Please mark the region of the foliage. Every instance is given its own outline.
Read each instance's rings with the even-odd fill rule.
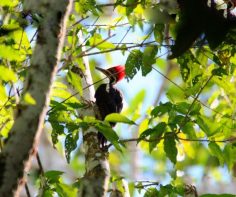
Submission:
[[[48,131],[51,135],[51,141],[58,150],[63,150],[66,159],[72,169],[77,172],[85,169],[80,159],[82,151],[80,134],[81,130],[91,125],[99,130],[116,149],[111,149],[109,159],[113,178],[121,175],[129,179],[129,189],[132,196],[138,195],[147,196],[183,196],[187,193],[185,186],[191,183],[185,182],[185,177],[191,177],[194,184],[197,184],[191,174],[191,167],[201,167],[206,175],[218,177],[220,167],[226,166],[229,173],[236,176],[235,112],[236,104],[235,81],[236,75],[235,18],[224,18],[223,12],[230,10],[223,8],[218,9],[208,7],[204,0],[158,1],[142,0],[138,1],[130,0],[118,0],[111,3],[102,3],[98,1],[90,0],[76,1],[74,3],[75,12],[71,14],[68,23],[66,42],[62,52],[63,56],[57,76],[53,83],[50,105],[44,125],[51,125]],[[15,111],[23,107],[37,104],[32,96],[26,93],[22,103],[18,102],[25,86],[24,81],[30,69],[30,60],[34,47],[38,25],[42,19],[39,13],[25,13],[22,9],[22,2],[5,0],[0,2],[0,25],[0,122],[1,150],[14,122]],[[83,88],[81,78],[85,69],[81,57],[89,56],[94,83],[101,79],[94,71],[94,65],[117,63],[121,58],[126,67],[126,77],[130,83],[138,76],[139,70],[144,78],[139,80],[150,80],[152,74],[160,74],[150,86],[163,83],[163,88],[156,89],[153,95],[150,92],[151,87],[147,87],[135,95],[131,95],[122,88],[125,94],[128,105],[121,114],[111,114],[106,117],[105,122],[89,116],[81,117],[79,113],[89,105],[85,98],[80,97],[88,86]],[[77,186],[66,184],[62,171],[50,171],[37,177],[45,196],[76,196]],[[133,152],[128,149],[128,144],[132,141],[136,141],[141,159],[139,166],[142,176],[148,180],[156,179],[152,182],[140,181],[136,182],[131,175]],[[146,101],[151,95],[157,98],[159,93],[162,97],[154,105]],[[230,194],[204,194],[200,196],[233,196]],[[85,39],[81,44],[78,38],[78,32],[82,32]],[[111,128],[108,122],[115,122],[119,123],[117,127]],[[86,51],[82,51],[82,46],[87,46]],[[116,56],[112,56],[113,52],[118,52]],[[187,191],[192,194],[197,191]],[[178,175],[181,171],[185,175]],[[69,90],[73,88],[74,92]]]

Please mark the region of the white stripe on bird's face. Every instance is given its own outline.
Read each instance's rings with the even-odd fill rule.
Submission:
[[[109,93],[110,91],[110,84],[106,84],[106,92]]]

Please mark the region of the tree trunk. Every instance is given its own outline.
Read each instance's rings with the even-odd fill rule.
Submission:
[[[37,41],[31,61],[31,64],[26,82],[24,86],[24,92],[21,98],[20,103],[17,107],[17,111],[14,124],[10,132],[10,136],[0,156],[0,196],[4,197],[17,196],[19,195],[19,189],[18,185],[22,185],[23,182],[24,172],[27,168],[27,164],[30,164],[30,157],[37,147],[38,141],[42,128],[49,102],[50,97],[49,96],[52,82],[57,70],[57,65],[60,59],[61,51],[64,42],[66,22],[72,5],[72,0],[65,1],[65,0],[47,0],[42,1],[38,0],[25,0],[24,4],[26,11],[36,12],[41,14],[43,18],[39,26]],[[24,94],[29,94],[34,99],[36,103],[32,105],[25,103],[24,98]]]
[[[81,186],[79,192],[79,197],[101,197],[106,195],[108,188],[108,184],[110,173],[109,165],[108,160],[108,150],[101,149],[98,141],[97,134],[98,131],[93,127],[89,127],[88,129],[83,131],[83,142],[85,154],[85,165],[86,171],[84,176],[81,180]],[[83,87],[86,87],[92,84],[92,79],[89,66],[89,62],[87,57],[83,57],[83,61],[86,69],[83,80]],[[92,107],[80,111],[81,117],[87,116],[91,116],[95,117],[99,113],[98,110],[94,104],[92,104]],[[94,86],[89,86],[91,87],[85,89],[83,93],[85,99],[89,101],[94,101]],[[81,31],[79,35],[80,39],[80,42],[83,43],[82,38],[82,34]],[[85,49],[82,50],[85,51]]]

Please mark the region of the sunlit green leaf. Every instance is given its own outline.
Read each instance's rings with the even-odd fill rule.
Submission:
[[[6,81],[6,82],[10,81],[12,82],[16,82],[17,78],[16,74],[10,69],[4,66],[1,66],[0,64],[0,79]]]
[[[6,6],[7,7],[14,7],[19,3],[18,0],[1,0],[0,3],[1,8],[2,7]]]
[[[93,13],[94,15],[98,15],[98,10],[95,8],[97,8],[96,5],[96,1],[94,0],[79,0],[81,1],[76,1],[75,4],[75,9],[78,14],[83,16],[89,11]]]
[[[210,142],[208,145],[209,148],[213,156],[216,156],[219,160],[220,164],[223,165],[224,163],[223,153],[222,152],[219,146],[219,145],[214,142]]]
[[[229,170],[232,170],[232,168],[236,161],[235,157],[236,151],[236,146],[234,146],[231,144],[227,144],[224,148],[223,152],[224,160],[226,163]]]
[[[109,126],[108,126],[101,124],[97,124],[96,127],[100,133],[101,132],[105,137],[105,138],[113,144],[117,150],[122,151],[121,147],[118,142],[119,138],[115,131]]]
[[[129,124],[134,124],[136,123],[126,117],[120,114],[116,113],[111,113],[113,114],[110,114],[105,117],[105,121],[112,122],[119,122]]]
[[[6,101],[8,97],[7,96],[5,88],[3,87],[1,83],[0,84],[0,105],[3,105]]]
[[[17,50],[11,47],[12,46],[7,46],[3,44],[1,44],[0,47],[0,58],[8,59],[10,61],[23,61],[25,58],[24,54],[23,56],[20,50]]]
[[[221,127],[216,122],[205,116],[202,115],[197,117],[196,122],[203,131],[208,137],[212,136],[218,132],[220,131]]]
[[[68,82],[72,84],[74,88],[78,91],[81,96],[83,92],[82,86],[82,82],[81,77],[77,74],[71,71],[68,71],[67,76],[67,78]]]
[[[110,42],[104,40],[100,34],[95,33],[89,40],[89,44],[91,47],[95,47],[102,50],[115,48],[115,45]]]
[[[138,5],[136,0],[127,0],[126,5],[127,6],[126,9],[126,15],[129,16],[133,11],[137,5]]]
[[[77,195],[78,193],[77,188],[70,185],[69,185],[62,183],[57,183],[55,187],[56,187],[56,192],[59,196],[64,197],[75,197],[79,195]]]
[[[55,183],[59,182],[59,180],[61,176],[64,172],[60,171],[53,170],[45,172],[44,176],[47,178],[50,183]]]
[[[27,104],[32,105],[36,105],[36,101],[28,92],[24,94],[23,101]]]
[[[190,122],[186,122],[182,128],[183,133],[187,134],[191,139],[196,139],[197,137],[196,138],[196,133],[194,127],[194,123]]]
[[[167,98],[173,103],[180,102],[184,100],[182,99],[186,99],[186,92],[175,86],[170,86],[166,93]]]

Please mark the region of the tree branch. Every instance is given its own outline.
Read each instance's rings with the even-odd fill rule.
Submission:
[[[100,148],[100,144],[98,141],[97,134],[98,132],[96,128],[92,126],[83,130],[83,142],[85,158],[85,165],[86,171],[84,177],[80,181],[81,185],[80,183],[79,197],[99,197],[106,196],[110,174],[110,170],[108,160],[108,150],[102,149]],[[83,57],[83,62],[85,67],[85,71],[84,76],[82,79],[83,90],[83,96],[86,100],[93,101],[95,92],[92,84],[92,79],[90,71],[89,62],[87,57]],[[79,116],[83,117],[86,116],[91,116],[95,117],[99,113],[97,108],[94,105],[91,107],[79,110]],[[79,37],[80,43],[83,43],[82,36],[82,32],[79,32]],[[82,47],[82,51],[86,51],[85,47]]]
[[[203,139],[202,138],[196,139],[184,138],[176,136],[178,137],[175,137],[179,140],[185,141],[200,142],[216,142],[223,143],[236,141],[236,137],[233,137],[221,140],[217,140]],[[133,141],[138,142],[140,141],[151,142],[159,141],[165,138],[163,137],[159,137],[154,139],[140,138],[132,138],[119,140],[120,143],[122,143],[135,142]],[[113,145],[109,145],[109,147],[111,146]]]
[[[42,1],[32,0],[24,0],[25,9],[33,12],[36,11],[41,14],[44,18],[39,26],[37,41],[31,61],[31,64],[26,82],[24,86],[24,92],[21,98],[20,103],[17,107],[17,111],[14,124],[10,132],[10,136],[0,156],[0,196],[18,196],[21,187],[16,186],[22,186],[24,182],[24,170],[28,171],[31,157],[35,151],[40,136],[50,97],[49,96],[52,80],[56,73],[57,67],[60,57],[65,35],[66,23],[70,10],[71,10],[72,0],[68,1],[60,0],[46,0]],[[25,104],[24,100],[24,96],[27,92],[34,99],[36,104],[34,105]]]

